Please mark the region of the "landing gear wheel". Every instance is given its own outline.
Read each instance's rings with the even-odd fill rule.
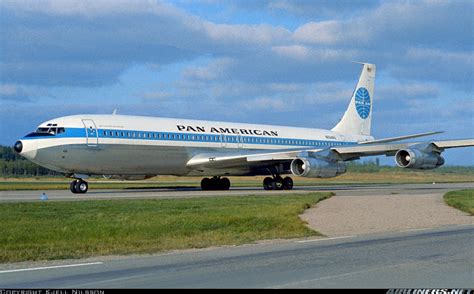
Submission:
[[[274,190],[275,188],[275,182],[272,178],[268,177],[266,177],[263,182],[263,186],[265,190]]]
[[[85,194],[88,190],[88,184],[87,182],[82,180],[78,180],[75,185],[75,187],[76,193]]]
[[[286,177],[283,179],[278,175],[273,178],[269,177],[264,178],[263,184],[263,188],[266,190],[292,190],[293,188],[293,182],[292,178],[288,177]]]
[[[214,177],[210,179],[210,183],[211,183],[209,191],[210,190],[219,190],[220,188],[220,178],[216,177]]]
[[[75,190],[77,189],[75,188],[78,181],[76,180],[75,180],[71,182],[70,185],[70,191],[75,194],[79,193]]]
[[[201,182],[201,186],[202,190],[210,190],[211,186],[211,179],[207,178],[203,178]]]
[[[283,183],[283,179],[279,176],[277,177],[273,180],[275,184],[275,188],[273,189],[278,190],[283,190],[284,188]]]
[[[221,190],[229,190],[231,184],[229,179],[227,178],[221,178],[220,181],[220,186]]]
[[[283,189],[286,190],[292,190],[293,188],[293,181],[291,177],[285,177],[283,180]]]
[[[229,190],[231,185],[230,181],[228,178],[224,178],[215,177],[211,178],[203,178],[201,182],[201,186],[202,190]]]

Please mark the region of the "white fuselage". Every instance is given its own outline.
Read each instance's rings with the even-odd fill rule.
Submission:
[[[351,145],[360,142],[372,140],[372,136],[343,135],[339,133],[327,130],[278,126],[165,118],[117,115],[76,115],[54,119],[41,124],[38,128],[43,130],[28,135],[22,138],[23,148],[22,155],[34,162],[51,169],[69,174],[134,176],[155,175],[246,175],[265,174],[267,172],[249,168],[228,169],[224,171],[214,170],[197,170],[188,168],[187,163],[193,156],[205,152],[234,155],[244,152],[309,148],[318,149],[325,149],[332,146]],[[51,127],[51,134],[45,131]],[[58,133],[58,128],[64,129]]]

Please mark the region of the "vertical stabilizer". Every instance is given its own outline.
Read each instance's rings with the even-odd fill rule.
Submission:
[[[373,104],[374,84],[376,68],[375,64],[363,63],[363,68],[360,77],[351,99],[348,107],[342,118],[336,126],[331,130],[333,131],[349,135],[365,135],[370,136],[371,130],[371,123]]]

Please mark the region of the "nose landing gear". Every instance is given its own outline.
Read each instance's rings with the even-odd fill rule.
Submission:
[[[70,189],[72,193],[77,194],[85,194],[88,190],[88,183],[85,181],[81,179],[77,180],[77,179],[70,183]]]

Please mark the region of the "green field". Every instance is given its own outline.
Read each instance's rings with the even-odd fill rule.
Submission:
[[[462,190],[449,192],[444,195],[444,199],[445,201],[448,205],[466,212],[472,214],[470,215],[474,215],[474,189],[465,189],[467,190]]]
[[[250,243],[258,240],[315,236],[320,234],[307,228],[298,215],[319,201],[330,197],[331,193],[313,193],[301,195],[226,197],[183,199],[143,200],[84,201],[21,203],[0,203],[0,263],[35,260],[75,258],[104,255],[118,255],[138,253],[153,253],[175,249],[198,248],[221,245]]]

